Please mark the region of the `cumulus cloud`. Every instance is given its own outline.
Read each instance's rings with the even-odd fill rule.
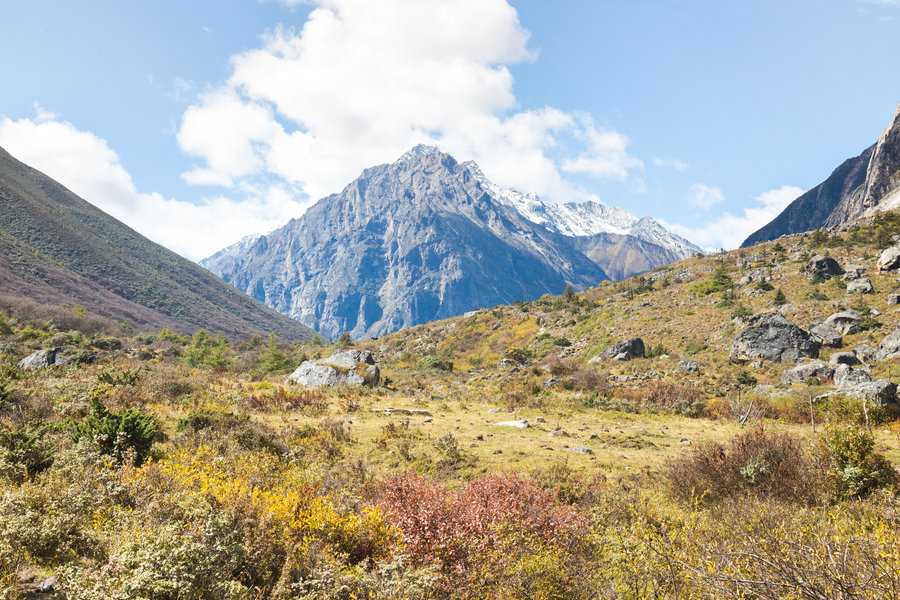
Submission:
[[[629,139],[616,131],[595,125],[589,115],[563,112],[551,107],[529,110],[518,110],[509,65],[537,58],[527,44],[530,34],[521,27],[515,9],[504,0],[381,0],[317,0],[300,31],[280,26],[263,38],[260,47],[233,56],[231,77],[218,88],[203,95],[184,115],[178,137],[182,149],[199,163],[183,177],[190,183],[228,186],[245,177],[274,177],[293,183],[314,199],[338,190],[368,166],[392,160],[417,143],[433,143],[462,159],[474,158],[497,183],[544,194],[550,199],[569,200],[589,197],[563,174],[622,180],[644,165],[628,152]],[[576,149],[567,156],[562,139],[575,141]]]
[[[269,231],[301,213],[305,207],[287,187],[277,185],[261,188],[246,186],[241,190],[242,200],[238,201],[218,195],[197,204],[167,198],[157,193],[143,193],[138,191],[131,176],[121,164],[118,156],[103,139],[90,132],[83,131],[40,108],[37,118],[13,120],[0,115],[0,145],[16,158],[54,178],[78,195],[157,242],[192,259],[202,258],[241,238],[249,232]]]
[[[664,168],[672,168],[678,171],[686,171],[689,167],[688,163],[679,159],[666,159],[655,157],[653,159],[653,163],[655,167]]]
[[[663,223],[667,228],[703,247],[711,250],[736,248],[752,233],[768,223],[784,210],[791,202],[804,193],[803,189],[793,186],[785,186],[762,193],[753,199],[754,203],[743,210],[743,215],[736,215],[726,212],[698,227],[689,227],[674,223]]]
[[[685,196],[685,200],[692,206],[706,210],[710,209],[714,205],[723,201],[725,197],[719,187],[702,184],[693,184]]]

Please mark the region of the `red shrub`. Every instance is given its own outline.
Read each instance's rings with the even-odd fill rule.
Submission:
[[[401,530],[406,544],[405,551],[418,564],[437,562],[446,570],[466,571],[472,560],[493,550],[507,533],[523,534],[545,541],[563,542],[586,527],[586,518],[573,507],[560,504],[555,493],[515,475],[491,475],[466,484],[457,493],[448,492],[438,485],[418,476],[406,475],[384,482],[382,506],[389,522]]]

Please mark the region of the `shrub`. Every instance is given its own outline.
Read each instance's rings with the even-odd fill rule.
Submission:
[[[91,439],[98,444],[104,454],[112,455],[117,462],[122,463],[133,455],[134,465],[140,465],[148,456],[154,440],[161,432],[158,422],[154,416],[145,414],[141,410],[133,408],[120,412],[110,412],[99,398],[102,387],[92,393],[90,401],[92,412],[79,423],[74,424],[72,438],[76,443],[83,438]]]
[[[687,501],[702,497],[714,502],[739,494],[746,494],[760,497],[814,503],[820,488],[818,473],[799,439],[788,434],[768,434],[761,427],[736,436],[726,444],[712,443],[704,444],[669,462],[664,471],[669,490],[678,498]]]
[[[568,347],[572,346],[572,342],[567,338],[563,336],[561,336],[554,339],[552,343],[557,346],[564,347]]]
[[[739,318],[751,316],[753,313],[753,311],[741,304],[737,304],[731,315],[732,318]]]
[[[777,306],[781,306],[787,304],[788,300],[782,290],[779,288],[776,293],[773,299],[773,305]]]
[[[221,334],[213,338],[205,331],[201,329],[195,333],[185,350],[182,360],[190,367],[206,366],[215,367],[225,367],[232,361],[228,355],[229,348],[227,339]]]
[[[448,372],[452,372],[454,366],[452,361],[440,358],[436,356],[430,355],[422,359],[419,364],[420,368],[425,369],[431,369]]]
[[[735,380],[738,384],[749,387],[753,387],[757,385],[758,381],[748,370],[743,370],[736,376]]]
[[[39,422],[34,422],[23,428],[16,431],[5,429],[0,424],[0,472],[9,469],[8,476],[15,481],[21,481],[50,467],[53,463],[56,448],[49,438],[48,433],[51,429],[49,425]]]
[[[721,292],[734,287],[733,281],[727,273],[724,263],[719,262],[710,274],[708,278],[702,282],[695,284],[692,288],[692,292],[698,296],[702,296],[717,292]]]
[[[761,280],[754,286],[756,290],[763,291],[772,291],[774,288],[770,283],[764,280]]]
[[[874,439],[871,434],[855,426],[831,427],[823,437],[820,449],[821,456],[826,467],[827,481],[831,492],[837,499],[857,498],[866,496],[878,489],[896,483],[897,475],[886,458],[874,450]]]
[[[132,370],[128,369],[124,369],[120,372],[101,371],[97,376],[98,383],[114,386],[132,386],[136,384],[140,374],[140,367]]]

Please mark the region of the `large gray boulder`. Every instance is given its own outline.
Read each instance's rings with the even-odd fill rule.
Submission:
[[[816,255],[811,258],[806,267],[806,273],[810,280],[818,276],[826,279],[830,279],[835,276],[844,274],[844,271],[840,266],[838,262],[832,258],[821,255]]]
[[[809,331],[810,335],[814,341],[818,342],[821,346],[840,347],[843,340],[842,335],[833,326],[823,323],[817,323],[812,326]]]
[[[835,368],[833,365],[820,361],[812,361],[812,362],[801,364],[794,367],[783,372],[781,378],[782,385],[789,385],[793,383],[802,383],[812,377],[816,377],[826,379],[830,379],[834,376]]]
[[[883,251],[877,262],[878,271],[892,271],[900,268],[900,245],[895,245]]]
[[[867,278],[860,278],[850,281],[847,286],[847,293],[852,293],[871,294],[875,291],[871,281]]]
[[[61,348],[52,348],[36,351],[24,358],[17,363],[18,368],[24,370],[34,370],[44,368],[58,364],[63,364],[58,359]]]
[[[854,398],[864,399],[875,404],[882,405],[897,404],[897,385],[885,379],[873,380],[869,374],[861,369],[854,369],[848,365],[839,365],[835,371],[834,379],[838,392]]]
[[[861,315],[857,310],[849,309],[831,315],[826,319],[825,324],[829,325],[844,335],[851,335],[860,331],[858,323],[861,319]]]
[[[820,344],[813,340],[808,333],[778,314],[766,314],[752,317],[747,328],[737,336],[732,346],[730,357],[733,362],[742,363],[757,359],[761,359],[777,362],[794,362],[807,358],[817,358]]]
[[[845,272],[843,278],[845,281],[849,281],[857,279],[863,276],[866,271],[866,267],[863,265],[854,264],[850,264],[845,266]]]
[[[894,332],[882,339],[876,352],[874,358],[879,361],[897,357],[900,356],[900,328],[896,328]]]
[[[374,360],[371,352],[363,350],[347,350],[335,352],[327,358],[305,361],[289,376],[289,380],[304,386],[313,388],[334,386],[338,384],[377,386],[380,380],[380,371]]]
[[[839,365],[843,364],[853,366],[861,363],[860,359],[855,352],[835,352],[829,358],[829,363],[832,365]]]
[[[626,361],[635,358],[643,358],[645,355],[645,347],[643,341],[639,338],[632,338],[609,347],[600,354],[601,358],[622,361]]]

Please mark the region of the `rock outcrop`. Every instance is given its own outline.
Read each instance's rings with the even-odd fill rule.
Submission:
[[[781,378],[782,385],[789,385],[793,383],[802,383],[812,377],[816,377],[824,379],[830,379],[834,376],[835,366],[821,361],[813,361],[808,363],[804,363],[796,366],[783,372]]]
[[[874,288],[871,282],[868,278],[860,278],[850,281],[847,286],[847,293],[872,294],[875,292]]]
[[[61,348],[52,348],[50,349],[38,350],[18,362],[17,367],[23,370],[34,370],[44,368],[58,364],[63,364],[63,362],[58,360],[60,357]]]
[[[776,362],[795,362],[803,359],[817,357],[820,345],[812,339],[808,333],[779,314],[767,314],[751,317],[748,322],[748,327],[736,337],[732,345],[730,357],[733,362],[742,363],[757,359],[761,359]]]
[[[900,245],[894,245],[884,250],[880,255],[877,264],[878,269],[883,272],[888,271],[893,271],[900,268]]]
[[[849,159],[842,164],[822,183],[795,200],[771,222],[749,236],[741,245],[749,246],[759,242],[775,239],[786,234],[799,233],[823,227],[835,226],[863,216],[868,216],[880,211],[890,210],[900,206],[900,104],[893,118],[876,143],[865,150],[857,157]]]
[[[838,347],[842,346],[843,340],[841,333],[829,324],[823,323],[818,323],[810,326],[809,333],[813,340],[823,346]]]
[[[842,364],[837,367],[834,374],[834,379],[837,391],[851,397],[865,399],[873,403],[881,405],[892,405],[898,402],[897,385],[885,379],[873,380],[867,372],[861,369],[854,369],[848,365]]]
[[[305,361],[289,376],[289,380],[304,386],[313,388],[333,386],[339,384],[377,386],[380,381],[380,371],[374,360],[371,352],[362,350],[337,351],[325,359],[309,360]]]
[[[601,358],[609,360],[625,361],[637,358],[641,358],[645,357],[645,347],[643,341],[639,338],[634,338],[612,345],[600,354]]]
[[[858,323],[861,319],[861,315],[857,310],[849,309],[831,315],[826,319],[825,324],[833,328],[844,335],[851,335],[860,331]]]
[[[833,277],[844,274],[844,271],[835,259],[821,255],[816,255],[810,259],[806,267],[805,271],[810,280],[819,277],[825,279],[830,279]]]

